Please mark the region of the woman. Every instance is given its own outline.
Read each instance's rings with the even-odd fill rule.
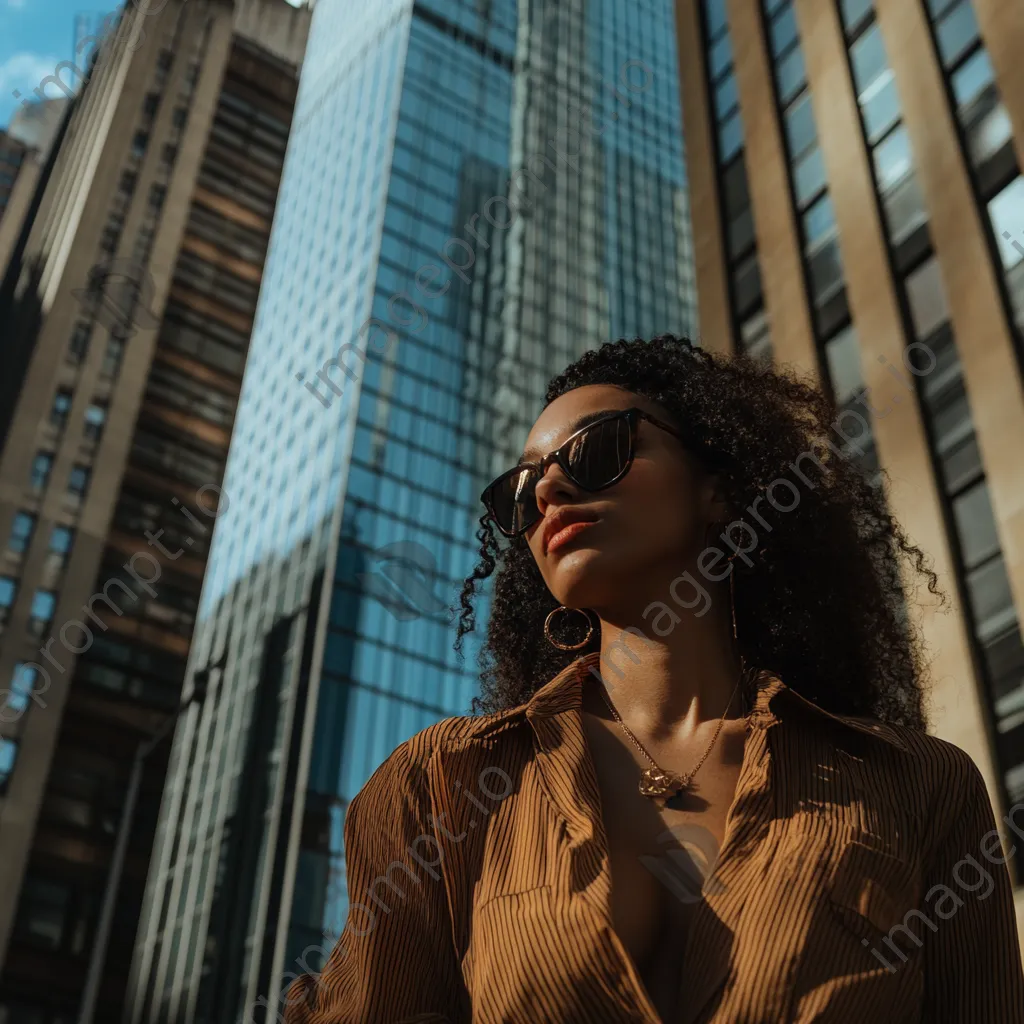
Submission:
[[[345,827],[350,915],[344,932],[320,978],[301,977],[287,994],[288,1024],[491,1022],[952,1022],[999,1024],[1024,1021],[1024,986],[1010,883],[983,778],[965,752],[925,733],[919,650],[902,605],[901,568],[907,560],[936,593],[936,578],[887,511],[884,496],[830,438],[831,406],[817,390],[761,366],[712,356],[673,336],[619,342],[588,352],[552,382],[520,462],[484,490],[480,563],[464,587],[456,647],[474,626],[472,591],[495,571],[478,716],[446,719],[399,746],[352,802]],[[1024,814],[1006,821],[1024,839]]]

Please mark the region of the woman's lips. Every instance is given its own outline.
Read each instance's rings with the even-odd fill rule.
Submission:
[[[595,525],[596,521],[579,521],[568,525],[551,536],[547,543],[547,552],[549,553],[573,540],[576,536],[587,528]]]

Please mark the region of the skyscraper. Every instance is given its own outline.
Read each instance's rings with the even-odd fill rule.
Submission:
[[[217,523],[189,672],[212,666],[204,702],[188,711],[176,735],[133,970],[133,1022],[273,1019],[278,996],[305,950],[333,944],[346,912],[342,829],[347,803],[396,744],[440,717],[467,711],[476,687],[472,646],[465,665],[451,651],[454,632],[445,610],[474,564],[478,494],[495,467],[517,456],[549,377],[582,351],[612,337],[694,329],[694,296],[671,4],[500,0],[389,0],[355,10],[341,0],[320,0],[315,9],[278,209],[224,484],[225,510]]]
[[[995,808],[1024,815],[1024,658],[1019,617],[1024,606],[1024,459],[1020,444],[1024,434],[1024,92],[1020,56],[1024,48],[1024,6],[988,0],[678,0],[677,9],[701,309],[708,340],[725,351],[750,348],[755,319],[771,334],[764,352],[816,378],[833,391],[846,433],[887,471],[889,505],[917,544],[930,554],[952,606],[944,611],[915,599],[932,663],[931,711],[934,731],[968,751],[985,774]],[[1024,936],[1024,880],[1019,855],[1010,861]]]
[[[0,1023],[77,1019],[80,1006],[95,998],[95,1021],[116,1020],[125,990],[169,744],[139,762],[140,747],[176,714],[208,546],[281,173],[309,15],[279,0],[175,0],[144,11],[129,4],[113,25],[82,86],[17,246],[0,297],[4,368],[0,381],[0,867]],[[141,795],[132,815],[129,793]]]

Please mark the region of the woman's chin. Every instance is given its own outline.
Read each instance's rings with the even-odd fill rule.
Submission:
[[[581,547],[559,554],[548,577],[549,590],[567,607],[580,608],[593,607],[604,604],[610,591],[614,592],[615,587],[609,585],[618,576],[612,569],[608,553],[595,548]]]

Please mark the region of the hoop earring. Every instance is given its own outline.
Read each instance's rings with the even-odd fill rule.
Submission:
[[[558,649],[567,651],[578,650],[585,646],[590,641],[594,629],[593,624],[588,613],[581,609],[573,609],[560,605],[549,613],[545,620],[544,627],[544,633],[549,642]],[[560,612],[577,612],[585,617],[587,621],[587,632],[583,640],[576,644],[565,644],[555,639],[551,631],[550,624],[553,617]]]

